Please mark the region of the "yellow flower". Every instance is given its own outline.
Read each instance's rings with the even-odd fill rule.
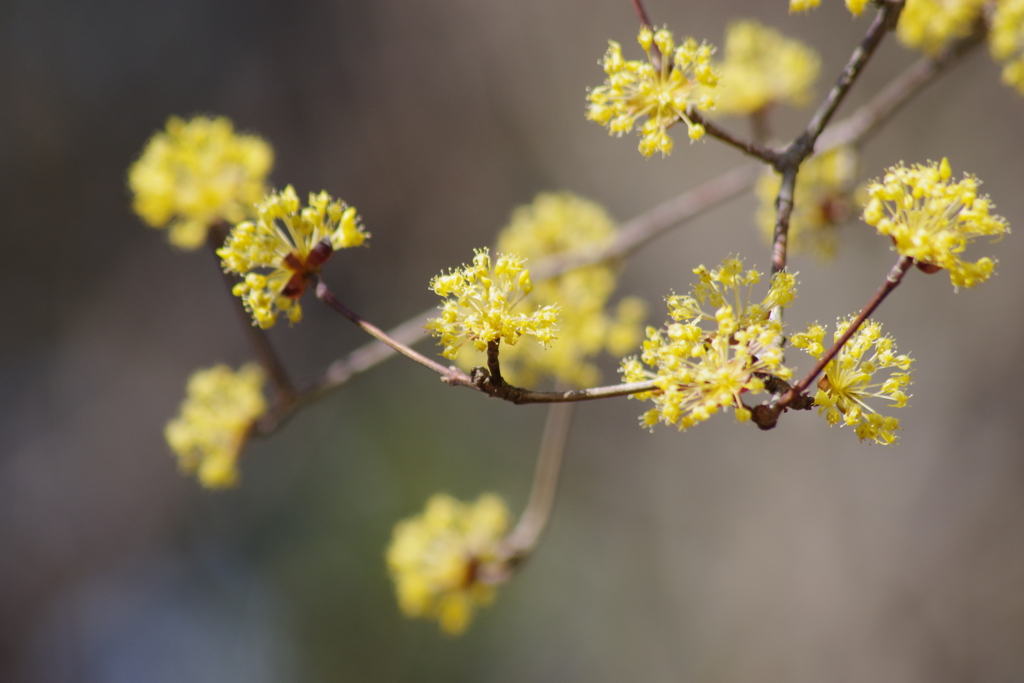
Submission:
[[[429,499],[424,513],[399,522],[394,529],[391,543],[387,551],[387,563],[395,586],[400,608],[407,617],[437,619],[442,630],[451,635],[459,635],[467,628],[477,605],[488,605],[493,599],[495,591],[493,586],[481,582],[478,573],[480,566],[497,560],[498,546],[509,526],[509,513],[502,499],[494,494],[484,494],[473,504],[463,503],[445,494],[436,494]]]
[[[817,8],[820,4],[820,0],[789,0],[789,12],[793,13],[806,11],[813,8]],[[863,12],[868,0],[845,0],[846,7],[854,16],[858,16]]]
[[[851,213],[851,193],[857,175],[858,157],[853,147],[843,146],[810,158],[800,166],[794,193],[795,203],[790,218],[788,244],[790,253],[809,251],[824,259],[831,259],[835,254],[838,241],[837,228]],[[756,219],[762,233],[769,243],[773,240],[776,218],[775,202],[781,185],[781,177],[770,168],[758,181],[754,191],[760,201]]]
[[[899,19],[897,30],[897,38],[906,46],[921,50],[932,57],[937,54],[951,41],[968,36],[980,18],[986,0],[907,0]]]
[[[648,56],[648,62],[624,60],[619,43],[612,41],[603,61],[607,78],[604,84],[588,92],[588,119],[608,127],[610,134],[619,136],[633,129],[638,119],[646,115],[647,119],[640,128],[641,141],[638,149],[646,157],[657,151],[667,156],[672,150],[673,142],[666,130],[681,119],[686,123],[691,140],[700,139],[704,133],[703,126],[693,123],[685,112],[690,104],[703,111],[714,107],[714,98],[706,92],[716,86],[718,78],[710,63],[714,48],[706,43],[700,45],[692,38],[688,38],[677,48],[672,33],[665,28],[655,31],[643,25],[637,39]],[[655,68],[652,44],[660,54],[660,68]]]
[[[560,305],[558,338],[546,348],[531,344],[522,344],[501,350],[502,373],[509,382],[521,386],[535,385],[543,376],[550,376],[567,385],[592,386],[599,381],[600,371],[592,359],[603,350],[619,357],[639,344],[642,334],[641,323],[646,307],[637,297],[626,297],[619,302],[614,313],[607,310],[608,302],[616,285],[617,271],[611,264],[604,263],[574,269],[560,276],[537,283],[530,299],[537,305]],[[589,248],[602,249],[614,239],[617,229],[612,219],[601,206],[568,192],[539,194],[531,204],[516,208],[509,224],[499,234],[497,247],[500,252],[520,254],[529,259],[538,259]],[[465,368],[483,364],[478,354],[461,354],[458,363]]]
[[[196,473],[201,484],[208,488],[221,488],[234,486],[238,481],[237,460],[254,422],[267,408],[262,389],[265,379],[262,370],[256,364],[247,364],[234,373],[227,365],[218,365],[206,370],[196,371],[189,380],[185,399],[181,405],[180,414],[165,426],[165,439],[178,458],[179,469],[187,473]]]
[[[1004,83],[1015,88],[1024,96],[1024,0],[999,0],[993,13],[989,37],[991,56],[1003,64],[1002,79]]]
[[[768,318],[773,307],[789,305],[795,295],[795,280],[791,274],[777,273],[766,297],[756,304],[750,300],[752,286],[760,281],[760,273],[753,269],[743,272],[740,259],[724,259],[721,268],[709,271],[703,265],[693,270],[701,279],[688,296],[673,295],[667,298],[671,322],[661,330],[649,327],[640,358],[626,358],[621,366],[625,382],[655,380],[658,390],[636,394],[635,398],[653,401],[654,407],[641,417],[641,424],[651,427],[659,422],[677,425],[681,431],[709,418],[721,408],[733,407],[740,422],[749,419],[751,413],[740,400],[743,393],[764,391],[770,377],[788,380],[793,372],[784,365],[781,349],[782,325]],[[704,311],[705,304],[717,307],[713,315]]]
[[[460,347],[469,340],[478,351],[485,351],[489,342],[503,341],[509,346],[515,346],[522,335],[531,335],[545,345],[553,339],[559,311],[558,305],[545,305],[528,314],[515,314],[511,312],[533,288],[529,272],[524,266],[524,258],[511,254],[499,255],[493,266],[488,249],[476,250],[472,264],[433,278],[429,287],[444,299],[441,318],[430,319],[426,329],[445,346],[443,355],[450,360],[457,359]]]
[[[789,13],[803,12],[813,8],[817,8],[820,4],[820,0],[789,0]]]
[[[284,312],[292,323],[300,321],[302,313],[299,299],[305,290],[310,277],[316,274],[337,249],[360,246],[369,237],[360,224],[355,208],[333,199],[325,192],[309,195],[308,206],[304,209],[290,184],[284,191],[267,196],[256,206],[257,220],[240,223],[233,228],[223,247],[217,250],[225,270],[244,276],[244,280],[234,287],[233,293],[241,298],[261,329],[274,326],[279,312]],[[269,274],[257,269],[269,269]]]
[[[819,406],[819,415],[824,413],[830,426],[840,422],[853,426],[860,440],[872,439],[881,444],[893,444],[897,438],[894,432],[899,429],[898,418],[881,416],[867,401],[874,398],[893,401],[888,407],[905,407],[909,396],[903,391],[911,382],[909,370],[913,360],[906,355],[896,355],[896,347],[892,338],[881,334],[881,323],[867,320],[826,367],[819,382],[814,404]],[[823,340],[825,333],[824,326],[810,325],[807,332],[794,335],[791,341],[795,347],[803,349],[817,359],[824,354]],[[855,316],[837,322],[834,339],[838,340],[848,328]],[[895,368],[903,372],[891,372],[884,381],[874,381],[874,375],[881,370]]]
[[[197,117],[187,122],[176,116],[168,120],[165,132],[156,133],[148,142],[141,156],[128,170],[128,184],[134,196],[133,210],[150,225],[159,229],[170,224],[169,240],[181,249],[194,250],[202,245],[210,227],[220,221],[235,223],[251,215],[251,206],[265,194],[264,182],[273,162],[272,148],[257,136],[234,134],[231,121],[226,118]]]
[[[974,262],[964,261],[960,256],[968,245],[979,236],[999,237],[1010,231],[1006,220],[989,212],[993,206],[987,196],[977,196],[979,182],[974,176],[966,174],[960,182],[951,182],[951,169],[945,157],[941,163],[918,164],[910,167],[901,164],[890,168],[882,180],[870,183],[867,189],[869,200],[863,212],[864,221],[876,227],[879,233],[892,237],[894,247],[901,255],[913,258],[923,270],[947,269],[953,286],[972,287],[988,279],[994,270],[994,260],[986,257]]]
[[[782,34],[753,20],[744,20],[729,24],[725,40],[724,61],[717,66],[721,82],[715,110],[725,114],[745,115],[761,110],[775,103],[788,103],[798,107],[807,104],[812,96],[811,88],[820,70],[820,58],[816,52],[799,41],[785,38]]]

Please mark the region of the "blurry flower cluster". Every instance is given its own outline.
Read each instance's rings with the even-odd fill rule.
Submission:
[[[816,51],[796,40],[786,38],[780,33],[753,20],[743,20],[730,24],[726,33],[723,61],[715,66],[721,78],[715,110],[725,114],[745,115],[759,111],[779,102],[801,107],[809,102],[812,94],[811,88],[819,73],[820,59]]]
[[[418,617],[437,620],[442,630],[451,635],[461,634],[471,621],[476,606],[490,604],[495,594],[494,586],[480,582],[479,570],[482,565],[498,560],[498,546],[508,529],[510,516],[504,501],[494,494],[484,494],[474,503],[463,503],[445,494],[436,494],[430,498],[423,513],[400,522],[395,526],[391,543],[387,551],[387,562],[396,590],[400,609],[409,617]]]
[[[511,383],[530,387],[545,377],[554,377],[559,383],[581,387],[594,385],[600,380],[600,372],[593,359],[603,350],[618,358],[639,344],[642,334],[641,324],[646,308],[642,300],[635,297],[624,297],[610,312],[607,307],[617,280],[616,267],[609,263],[601,263],[573,269],[561,275],[538,282],[529,298],[537,306],[559,305],[558,337],[547,347],[523,344],[501,350],[502,372]],[[502,252],[519,254],[533,260],[592,249],[597,250],[609,246],[617,231],[614,221],[600,205],[568,192],[539,194],[531,204],[519,207],[513,213],[509,224],[499,233],[497,247]],[[463,353],[459,358],[460,365],[466,368],[481,364],[481,356]]]
[[[133,210],[150,225],[159,228],[169,226],[169,240],[177,247],[190,250],[200,247],[206,239],[209,228],[219,222],[236,223],[252,215],[252,207],[265,193],[265,179],[274,161],[271,146],[257,136],[235,134],[230,119],[199,117],[187,121],[174,116],[168,120],[165,131],[155,134],[147,143],[140,157],[128,170],[128,185],[133,194]]]
[[[934,56],[952,41],[969,35],[980,18],[986,0],[908,0],[901,14],[897,28],[897,36],[903,44]]]
[[[740,422],[749,419],[750,411],[741,400],[741,394],[763,392],[770,377],[788,380],[793,372],[784,366],[781,348],[782,324],[769,318],[772,308],[787,306],[795,297],[795,278],[787,273],[776,273],[766,296],[757,302],[751,300],[753,286],[760,281],[761,273],[752,269],[744,271],[740,259],[726,258],[719,268],[709,271],[703,265],[693,270],[700,280],[686,296],[672,295],[667,300],[671,322],[662,329],[648,328],[640,358],[626,358],[621,367],[626,383],[654,379],[658,390],[634,395],[640,400],[653,400],[654,407],[641,417],[642,425],[675,424],[681,431],[709,418],[720,409],[733,408]]]
[[[820,0],[789,0],[789,9],[790,13],[807,11],[820,5]],[[846,8],[855,16],[859,16],[866,7],[868,0],[845,0]]]
[[[906,355],[898,355],[893,338],[881,334],[881,324],[867,319],[841,349],[836,357],[827,364],[818,382],[815,403],[831,425],[841,423],[852,426],[861,441],[871,439],[882,444],[893,444],[897,438],[894,433],[899,427],[898,418],[881,416],[870,404],[867,399],[882,399],[892,401],[888,407],[905,407],[909,396],[903,391],[911,382],[909,370],[913,360]],[[822,342],[826,331],[822,325],[813,324],[806,331],[792,336],[792,344],[819,359],[825,352]],[[834,339],[838,340],[846,331],[853,320],[852,316],[837,323]],[[885,381],[875,381],[874,375],[883,370],[891,370]]]
[[[528,313],[513,314],[513,310],[533,288],[533,283],[521,257],[511,254],[499,254],[492,268],[492,260],[487,247],[476,251],[472,264],[434,277],[429,287],[443,299],[441,317],[429,320],[426,329],[444,345],[443,356],[455,361],[462,345],[468,341],[479,351],[485,351],[489,342],[503,341],[507,346],[515,346],[522,335],[531,335],[544,345],[554,340],[559,312],[558,305],[544,305]]]
[[[835,254],[838,243],[837,227],[851,215],[852,193],[857,176],[858,156],[851,146],[842,146],[810,158],[799,167],[794,194],[794,204],[789,223],[788,240],[789,253],[810,252],[823,259],[831,259]],[[777,213],[775,203],[781,184],[781,177],[769,168],[754,187],[759,203],[756,219],[762,233],[769,243],[773,240]]]
[[[180,407],[180,414],[166,425],[165,438],[177,456],[180,469],[187,473],[196,473],[202,485],[209,488],[233,487],[238,481],[237,459],[255,420],[266,411],[267,405],[262,392],[265,379],[261,368],[254,364],[247,364],[234,373],[226,364],[195,372],[188,381],[185,399]]]
[[[992,17],[989,39],[990,49],[993,58],[1003,64],[1002,79],[1004,83],[1015,88],[1024,96],[1024,0],[1000,0],[995,7]]]
[[[881,180],[870,183],[867,188],[869,199],[864,209],[863,219],[880,233],[891,237],[895,248],[901,255],[911,257],[920,265],[948,271],[952,284],[957,287],[972,287],[988,279],[992,274],[995,262],[986,256],[972,263],[961,258],[961,254],[974,239],[983,236],[999,237],[1010,231],[1006,219],[990,213],[991,203],[987,196],[977,196],[979,181],[967,173],[961,181],[953,182],[948,160],[944,158],[940,163],[933,162],[908,166],[901,164],[889,168]]]
[[[681,119],[687,124],[689,137],[693,140],[703,137],[704,128],[689,119],[686,109],[692,105],[701,110],[714,108],[714,97],[708,92],[717,85],[718,77],[711,65],[712,45],[698,43],[690,37],[677,47],[671,32],[665,28],[655,30],[643,25],[637,39],[647,55],[647,61],[624,60],[620,44],[612,41],[603,61],[603,66],[607,76],[605,83],[588,92],[589,107],[587,118],[609,128],[609,134],[620,136],[632,130],[640,118],[646,116],[647,120],[640,126],[640,152],[646,157],[658,152],[665,156],[672,151],[673,141],[666,131]]]
[[[323,192],[309,195],[308,207],[302,208],[295,190],[290,185],[283,191],[268,196],[256,206],[257,219],[236,225],[218,252],[225,270],[242,275],[244,279],[233,290],[261,328],[273,327],[279,313],[285,313],[292,323],[301,321],[302,312],[299,299],[306,288],[309,278],[316,275],[336,249],[361,246],[369,235],[361,226],[355,209]]]

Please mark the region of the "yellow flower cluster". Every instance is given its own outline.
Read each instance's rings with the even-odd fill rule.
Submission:
[[[223,247],[217,250],[225,270],[244,276],[244,280],[233,288],[234,295],[241,297],[260,328],[269,328],[275,324],[278,313],[284,312],[292,323],[300,321],[302,313],[299,299],[305,290],[309,278],[317,274],[336,249],[360,246],[369,237],[360,224],[355,208],[333,199],[325,192],[309,195],[308,207],[302,208],[295,190],[290,185],[283,191],[268,196],[256,206],[257,219],[235,225]],[[269,274],[257,269],[269,269]]]
[[[760,281],[761,274],[753,269],[744,271],[740,259],[727,258],[718,269],[709,271],[703,266],[694,269],[700,280],[688,296],[668,296],[669,314],[673,321],[662,330],[648,328],[640,360],[634,357],[623,360],[622,370],[625,382],[654,379],[658,390],[635,395],[642,400],[653,399],[654,407],[641,417],[641,424],[651,427],[657,423],[676,424],[681,431],[707,419],[721,408],[733,407],[740,422],[749,419],[751,413],[740,400],[743,393],[765,391],[765,381],[771,376],[786,380],[792,376],[792,371],[783,365],[781,323],[768,318],[773,307],[789,305],[795,295],[795,280],[791,274],[776,273],[766,298],[756,303],[751,301],[752,286]],[[714,315],[704,311],[705,306],[713,307]],[[702,328],[702,323],[710,323],[711,329]]]
[[[1024,0],[999,0],[992,17],[989,39],[992,57],[1003,64],[1002,79],[1004,83],[1015,88],[1024,96]]]
[[[893,401],[888,407],[905,407],[908,399],[904,390],[911,382],[909,370],[913,360],[906,355],[896,355],[896,347],[892,337],[881,335],[881,324],[868,319],[825,368],[814,401],[831,426],[841,422],[854,427],[859,440],[872,439],[881,444],[893,444],[897,438],[894,433],[899,427],[898,418],[882,416],[867,404],[867,400],[874,398]],[[791,341],[794,346],[804,350],[815,358],[820,358],[825,350],[822,343],[825,333],[823,325],[810,325],[807,332],[794,335]],[[853,315],[846,319],[838,321],[834,337],[837,341],[852,323]],[[884,369],[898,369],[902,372],[893,372],[883,381],[874,381],[874,374]]]
[[[655,31],[644,25],[640,30],[638,40],[648,57],[648,61],[624,60],[620,44],[612,41],[603,61],[607,78],[604,84],[588,92],[588,119],[608,127],[610,134],[619,136],[632,130],[641,116],[648,117],[640,128],[640,153],[649,157],[656,151],[666,155],[672,152],[673,142],[666,130],[681,119],[686,123],[691,140],[700,139],[705,132],[703,126],[692,122],[685,111],[690,104],[701,110],[714,108],[714,98],[707,92],[717,85],[718,77],[711,65],[712,45],[698,43],[690,37],[677,47],[671,32],[664,27]],[[652,56],[652,46],[657,49],[658,57]]]
[[[794,193],[795,203],[790,217],[788,244],[790,254],[809,251],[824,259],[830,259],[835,255],[838,239],[836,227],[851,215],[851,193],[856,179],[858,160],[857,152],[851,146],[843,146],[810,158],[800,166]],[[781,177],[770,168],[758,181],[754,191],[760,201],[756,219],[762,233],[769,243],[773,240],[776,218],[775,202],[781,185]]]
[[[508,381],[519,386],[534,386],[542,377],[549,376],[564,384],[578,386],[592,386],[600,380],[600,371],[592,359],[603,350],[619,358],[640,343],[642,331],[641,322],[645,312],[645,304],[635,296],[621,299],[613,314],[606,309],[617,280],[616,270],[611,264],[603,263],[574,269],[562,275],[539,282],[530,296],[535,305],[560,305],[558,339],[546,348],[531,344],[522,344],[501,350],[502,371]],[[529,259],[538,259],[590,248],[601,249],[614,239],[616,227],[608,213],[599,205],[568,192],[539,194],[531,204],[519,207],[513,212],[510,222],[499,234],[497,247],[500,252],[520,254]],[[458,362],[466,368],[482,364],[479,354],[462,354]]]
[[[437,494],[430,498],[423,514],[400,521],[395,527],[391,543],[387,551],[387,562],[402,612],[410,618],[419,617],[438,620],[442,630],[451,635],[459,635],[467,628],[477,605],[487,605],[493,600],[495,588],[479,581],[478,570],[481,565],[496,561],[498,546],[508,529],[510,515],[502,499],[494,494],[484,494],[473,504],[463,503],[445,494]]]
[[[986,0],[907,0],[897,27],[897,36],[904,45],[921,50],[930,55],[934,56],[952,41],[969,35],[980,18]]]
[[[967,173],[960,182],[952,182],[949,161],[944,158],[941,163],[918,164],[908,167],[902,164],[889,168],[881,181],[871,182],[867,189],[869,199],[863,213],[863,219],[881,234],[891,236],[896,251],[915,260],[921,265],[947,269],[953,286],[972,287],[988,279],[994,270],[994,261],[986,256],[975,262],[964,261],[960,255],[974,239],[981,236],[1001,236],[1010,231],[1006,220],[999,216],[990,214],[991,203],[987,196],[977,196],[978,180]]]
[[[724,59],[717,67],[721,82],[716,107],[716,111],[727,114],[744,115],[759,111],[777,103],[787,103],[797,106],[806,105],[812,96],[811,87],[819,74],[820,58],[816,52],[799,41],[785,38],[782,34],[753,20],[736,21],[728,27],[725,40]]]
[[[254,421],[265,412],[267,405],[262,393],[264,374],[258,365],[247,364],[234,373],[226,364],[195,372],[188,382],[185,401],[181,404],[180,415],[166,424],[165,437],[172,450],[177,454],[179,467],[184,473],[196,473],[201,484],[208,488],[221,488],[234,486],[238,481],[237,461]]]
[[[801,12],[820,6],[820,0],[789,0],[789,9],[790,13]],[[855,16],[859,16],[866,7],[868,0],[845,0],[846,8]]]
[[[488,342],[504,341],[508,346],[515,346],[522,335],[531,335],[545,345],[555,338],[555,326],[559,312],[559,305],[545,305],[528,314],[513,314],[512,309],[534,288],[528,271],[524,266],[524,258],[511,254],[498,255],[494,265],[487,248],[476,250],[472,264],[431,279],[430,288],[441,297],[445,297],[441,317],[430,320],[426,327],[432,335],[440,338],[445,348],[442,355],[451,360],[457,359],[460,347],[469,340],[478,351],[486,351]]]
[[[141,156],[128,170],[128,184],[134,196],[132,209],[150,225],[159,229],[170,224],[169,241],[181,249],[192,250],[202,246],[210,226],[220,221],[235,223],[251,215],[252,205],[265,194],[265,178],[272,166],[273,154],[271,147],[259,137],[235,134],[231,121],[226,118],[197,117],[187,122],[176,116],[167,121],[166,131],[157,133],[149,140]]]

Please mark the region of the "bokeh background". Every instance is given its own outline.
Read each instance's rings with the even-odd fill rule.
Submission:
[[[649,161],[584,118],[584,89],[602,80],[598,61],[611,37],[633,52],[636,21],[629,0],[306,0],[288,3],[252,0],[6,0],[0,7],[0,197],[3,243],[0,396],[0,681],[44,683],[391,681],[1024,681],[1024,426],[1019,387],[1024,377],[1024,244],[1018,234],[983,249],[999,258],[998,277],[974,291],[953,292],[947,278],[914,272],[878,316],[917,362],[917,378],[898,447],[871,446],[809,414],[794,415],[766,434],[724,415],[685,434],[637,428],[638,403],[618,399],[579,407],[555,517],[539,553],[460,640],[443,637],[433,623],[405,621],[397,610],[382,558],[392,525],[441,489],[466,500],[496,490],[518,508],[525,500],[545,409],[512,406],[444,387],[424,369],[394,360],[361,376],[247,451],[241,489],[212,495],[178,474],[161,434],[193,369],[250,356],[209,253],[177,253],[129,212],[125,169],[169,115],[224,114],[277,149],[273,184],[332,193],[357,206],[373,236],[371,249],[338,255],[325,274],[344,301],[382,327],[396,324],[432,305],[427,279],[491,242],[513,208],[543,190],[569,189],[602,202],[622,221],[742,161],[737,153],[710,140]],[[908,105],[865,151],[865,177],[879,175],[887,164],[949,157],[954,170],[975,172],[1013,227],[1024,226],[1024,99],[998,84],[998,70],[982,48]],[[657,325],[665,293],[688,288],[691,268],[737,253],[766,268],[769,252],[753,228],[750,196],[724,205],[645,248],[625,266],[620,292],[647,297]],[[789,17],[783,1],[649,2],[655,21],[719,44],[729,18],[754,16],[822,51],[824,92],[867,27],[832,1],[808,16]],[[788,320],[825,322],[858,309],[893,262],[887,242],[853,221],[834,264],[794,257],[802,288]],[[296,377],[312,374],[364,341],[355,329],[310,301],[302,325],[275,327],[270,336]],[[839,113],[848,113],[917,56],[889,40]],[[779,136],[798,130],[809,113],[782,109],[773,116]]]

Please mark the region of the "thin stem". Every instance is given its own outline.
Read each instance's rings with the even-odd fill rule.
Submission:
[[[507,385],[502,386],[488,385],[477,387],[482,391],[493,397],[502,399],[518,405],[540,403],[565,403],[585,401],[625,396],[637,393],[658,390],[654,380],[640,382],[626,383],[583,389],[545,392],[541,391],[533,391]]]
[[[574,410],[574,404],[554,404],[549,409],[540,446],[533,480],[527,505],[517,524],[504,540],[500,553],[502,569],[506,575],[529,556],[536,546],[549,521],[556,495],[558,482]]]
[[[749,190],[759,176],[763,167],[759,164],[748,164],[733,169],[661,204],[623,224],[614,241],[604,247],[579,249],[545,258],[529,268],[533,277],[537,281],[559,276],[576,268],[625,258],[674,227],[700,215],[724,202]]]
[[[788,245],[788,232],[791,216],[795,202],[795,189],[798,166],[786,170],[783,176],[776,202],[776,219],[773,237],[771,275],[781,272],[787,267]]]
[[[506,384],[501,374],[499,358],[499,341],[489,341],[487,345],[487,364],[490,381],[499,385]]]
[[[696,124],[702,125],[707,134],[727,144],[736,148],[745,154],[756,158],[767,164],[774,165],[778,164],[779,152],[755,143],[745,141],[735,136],[700,114],[696,107],[690,105],[687,109],[687,117]]]
[[[852,87],[888,31],[894,28],[903,7],[903,0],[885,0],[860,45],[855,49],[842,73],[808,124],[806,130],[781,153],[776,155],[773,166],[783,177],[776,203],[776,221],[772,250],[772,273],[780,272],[786,267],[788,251],[788,230],[793,207],[796,179],[799,168],[803,161],[812,154],[818,138]]]
[[[925,57],[920,59],[891,81],[868,102],[847,118],[825,130],[819,138],[820,148],[827,150],[845,144],[861,145],[874,134],[884,122],[901,109],[904,104],[947,69],[983,43],[984,31],[979,31],[947,47],[941,54],[934,58]]]
[[[805,132],[790,148],[806,148],[806,152],[800,160],[808,155],[813,149],[816,141],[852,87],[888,31],[894,29],[904,5],[903,0],[886,0],[880,9],[861,43],[854,51],[839,78],[813,116]]]
[[[642,0],[632,0],[633,6],[637,14],[641,25],[646,27],[654,31],[653,23],[651,22],[644,6]],[[652,44],[650,50],[651,64],[656,71],[661,71],[662,65],[662,55],[660,49],[657,45]]]
[[[331,293],[322,279],[318,277],[316,285],[316,296],[331,309],[341,314],[373,337],[390,347],[395,351],[428,368],[439,374],[446,383],[470,385],[471,381],[467,375],[457,368],[444,366],[392,338],[386,333],[360,317],[345,306]]]
[[[571,402],[601,399],[616,396],[623,396],[655,389],[653,381],[629,383],[575,390],[544,392],[524,389],[507,384],[498,372],[493,376],[483,368],[476,368],[470,376],[455,367],[447,367],[426,357],[391,337],[350,310],[331,293],[322,279],[318,278],[316,288],[316,296],[330,308],[342,315],[365,331],[397,352],[438,373],[446,384],[474,388],[488,395],[517,404]],[[497,364],[497,353],[495,349],[493,362]]]
[[[669,230],[748,190],[761,173],[760,163],[735,168],[680,195],[623,224],[615,241],[606,247],[582,249],[547,258],[530,268],[536,281],[557,276],[576,268],[628,257]],[[847,144],[859,144],[866,140],[913,96],[981,43],[984,34],[979,32],[952,45],[936,58],[923,58],[894,79],[868,102],[845,119],[829,127],[820,137],[821,148],[828,149]],[[276,430],[298,409],[346,383],[354,375],[372,368],[396,354],[395,348],[379,341],[372,341],[331,364],[324,373],[301,386],[297,400],[288,407],[262,419],[257,426],[256,433],[267,434]],[[422,330],[429,318],[436,315],[436,308],[431,308],[389,330],[387,336],[402,344],[410,346],[427,339]],[[773,271],[785,265],[785,246],[773,247]],[[783,196],[790,212],[792,207],[790,191]]]
[[[232,302],[232,306],[237,314],[259,364],[270,379],[275,389],[277,402],[281,408],[294,402],[297,395],[293,384],[286,370],[271,346],[264,330],[253,324],[253,319],[245,309],[239,298],[233,295],[232,290],[235,284],[234,278],[220,266],[220,257],[215,253],[222,245],[227,235],[227,225],[218,224],[211,227],[207,235],[207,244],[216,261],[217,268],[220,272]]]
[[[642,0],[632,0],[633,6],[637,14],[641,24],[650,27],[654,27],[648,16],[644,6]]]
[[[848,327],[844,333],[818,361],[808,374],[781,397],[777,404],[780,408],[784,408],[799,395],[804,392],[874,311],[901,282],[914,261],[911,257],[900,256],[896,263],[891,269],[883,283],[872,298]]]

